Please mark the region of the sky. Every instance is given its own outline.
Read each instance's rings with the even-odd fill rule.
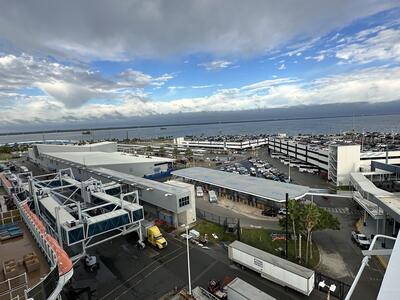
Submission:
[[[183,1],[178,0],[114,1],[103,0],[83,1],[72,0],[6,1],[0,0],[0,128],[0,132],[22,127],[33,129],[40,126],[52,129],[85,123],[100,127],[102,123],[116,122],[168,114],[219,111],[236,111],[334,103],[344,103],[364,101],[375,103],[400,100],[400,1],[349,0],[267,1],[213,0]]]

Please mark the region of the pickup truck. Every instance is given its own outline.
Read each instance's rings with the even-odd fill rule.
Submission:
[[[364,249],[368,249],[371,243],[369,239],[363,234],[362,234],[358,231],[352,231],[352,239],[353,239],[355,243],[357,243],[360,248]]]

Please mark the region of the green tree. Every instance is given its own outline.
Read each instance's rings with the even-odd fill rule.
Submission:
[[[151,151],[152,153],[152,148],[150,145],[146,147],[146,151],[145,149],[147,155],[150,155]]]
[[[176,147],[174,147],[173,152],[173,156],[176,160],[178,158],[179,152],[178,148]]]
[[[185,156],[190,162],[193,158],[193,151],[189,148],[187,148],[185,152]]]
[[[291,225],[291,230],[295,238],[295,253],[297,253],[297,234],[300,233],[306,237],[306,264],[309,258],[312,258],[312,233],[317,230],[323,230],[328,229],[339,230],[340,226],[338,219],[324,209],[317,207],[315,203],[310,202],[303,205],[298,200],[290,200],[288,203],[288,213],[287,215],[288,221]],[[286,217],[279,220],[281,227],[285,229]]]
[[[165,155],[165,148],[162,146],[161,146],[158,152],[158,156],[164,157]]]
[[[297,253],[297,232],[296,228],[300,227],[299,226],[301,212],[299,202],[293,199],[288,202],[288,211],[291,212],[287,214],[288,220],[291,224],[294,237],[295,245],[295,253]]]
[[[318,207],[313,203],[308,203],[306,204],[305,204],[301,212],[301,218],[303,225],[303,229],[306,236],[306,263],[308,263],[308,260],[310,256],[310,252],[311,252],[311,256],[312,258],[311,243],[311,236],[314,229],[317,225],[318,221],[320,215]]]

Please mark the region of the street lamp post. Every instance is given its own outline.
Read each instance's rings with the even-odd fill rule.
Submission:
[[[286,259],[288,259],[288,218],[289,214],[288,209],[288,203],[289,195],[287,192],[285,196],[286,215],[285,220],[286,218],[285,225],[286,234],[285,237],[285,251]]]
[[[193,294],[192,293],[191,286],[191,279],[190,262],[189,245],[189,231],[188,233],[189,226],[184,224],[181,226],[185,226],[186,234],[187,253],[187,259],[188,277],[188,283],[189,295]]]
[[[330,300],[330,294],[331,292],[335,292],[336,288],[336,285],[334,284],[332,284],[328,286],[325,282],[324,280],[320,282],[319,282],[318,286],[321,288],[329,287],[328,288],[327,300]]]

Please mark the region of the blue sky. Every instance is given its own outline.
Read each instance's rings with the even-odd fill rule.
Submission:
[[[117,120],[169,113],[257,109],[331,103],[342,103],[363,101],[376,102],[399,100],[400,80],[400,1],[308,1],[299,6],[299,1],[252,1],[190,2],[149,0],[145,1],[121,1],[112,6],[108,1],[98,1],[95,6],[85,1],[43,1],[0,4],[0,108],[5,112],[0,119],[7,127],[29,122],[32,126],[43,124],[55,127],[71,121],[100,123],[104,120]]]

